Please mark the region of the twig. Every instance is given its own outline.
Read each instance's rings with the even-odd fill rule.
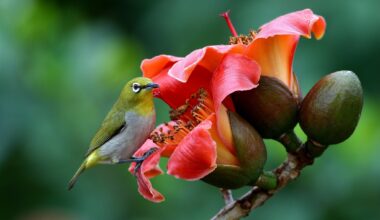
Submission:
[[[302,169],[307,166],[313,163],[314,159],[309,156],[304,147],[301,147],[298,151],[293,154],[288,154],[287,160],[283,162],[280,166],[276,168],[273,172],[278,178],[278,183],[277,187],[272,190],[266,190],[255,186],[248,192],[237,200],[233,202],[226,205],[211,219],[216,220],[220,220],[224,219],[229,220],[239,219],[243,217],[248,216],[251,211],[258,207],[262,205],[271,197],[277,192],[287,185],[291,181],[295,180],[299,176]]]
[[[230,203],[234,202],[233,196],[231,190],[227,189],[223,189],[222,187],[221,192],[226,205],[230,204]]]

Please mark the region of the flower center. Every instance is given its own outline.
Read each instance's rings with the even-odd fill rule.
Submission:
[[[247,35],[231,36],[229,40],[229,44],[233,45],[234,44],[242,44],[247,45],[251,43],[255,38],[257,34],[254,30],[251,30]]]
[[[208,93],[205,89],[201,88],[197,92],[193,94],[186,100],[184,105],[182,105],[177,108],[170,111],[170,117],[172,122],[166,124],[162,127],[155,131],[151,134],[150,138],[153,142],[159,146],[168,145],[175,145],[179,143],[191,130],[204,120],[211,114],[215,112],[214,109],[212,100],[208,98]]]

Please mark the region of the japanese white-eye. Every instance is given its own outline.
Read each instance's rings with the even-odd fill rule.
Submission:
[[[99,129],[91,141],[89,149],[85,156],[85,160],[81,165],[70,181],[68,187],[69,191],[73,187],[79,176],[83,171],[97,164],[116,164],[126,162],[141,162],[144,158],[132,158],[134,153],[145,141],[153,130],[155,125],[155,112],[153,100],[153,88],[158,88],[158,84],[153,83],[150,79],[142,77],[137,77],[126,83],[119,97],[103,121]]]

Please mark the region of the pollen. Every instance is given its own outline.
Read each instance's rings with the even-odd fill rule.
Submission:
[[[254,30],[251,30],[247,35],[231,36],[229,40],[229,44],[233,45],[236,44],[242,44],[247,45],[251,43],[255,38],[257,34]]]
[[[214,106],[212,101],[209,97],[208,93],[205,89],[201,88],[196,93],[192,94],[189,98],[185,100],[185,103],[177,108],[170,111],[170,117],[172,121],[169,123],[165,123],[164,126],[158,128],[150,135],[150,139],[156,144],[160,146],[165,145],[175,145],[179,143],[186,135],[211,114],[214,112]]]

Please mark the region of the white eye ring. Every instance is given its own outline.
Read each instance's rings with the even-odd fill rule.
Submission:
[[[132,86],[132,90],[135,94],[136,93],[140,92],[141,88],[140,84],[138,83],[133,83]]]

